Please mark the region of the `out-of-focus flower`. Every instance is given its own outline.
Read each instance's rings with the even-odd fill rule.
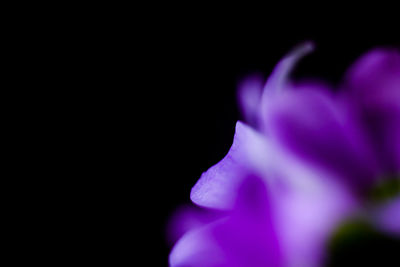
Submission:
[[[238,121],[232,147],[224,159],[204,173],[193,188],[191,194],[192,201],[201,207],[227,211],[218,219],[212,219],[186,232],[173,249],[170,256],[170,265],[178,266],[321,266],[326,258],[326,247],[329,239],[337,226],[352,214],[367,212],[366,217],[375,225],[390,233],[400,235],[400,208],[398,199],[394,198],[371,208],[367,201],[376,185],[394,181],[394,187],[399,187],[400,180],[400,54],[393,50],[375,50],[362,57],[349,71],[339,93],[334,94],[328,86],[320,83],[292,83],[288,78],[291,70],[297,61],[312,49],[312,44],[307,43],[296,49],[279,63],[264,86],[260,77],[253,77],[243,83],[239,91],[239,101],[246,119],[251,126]],[[192,214],[185,219],[196,217]]]

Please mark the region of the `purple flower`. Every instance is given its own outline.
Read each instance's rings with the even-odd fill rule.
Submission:
[[[400,212],[399,197],[372,207],[364,205],[370,191],[379,183],[394,180],[397,186],[400,181],[400,54],[394,50],[376,50],[368,53],[351,67],[337,95],[326,85],[315,82],[292,82],[288,79],[291,69],[300,58],[312,50],[312,44],[306,43],[296,49],[279,63],[264,86],[261,77],[253,77],[243,82],[239,91],[239,101],[246,119],[251,126],[238,121],[232,147],[224,159],[203,174],[192,190],[191,198],[194,203],[207,209],[200,219],[196,211],[184,212],[175,229],[182,229],[182,222],[193,221],[200,222],[188,230],[176,244],[170,255],[170,266],[321,266],[326,258],[326,245],[336,227],[351,215],[366,211],[368,221],[390,233],[400,235]]]

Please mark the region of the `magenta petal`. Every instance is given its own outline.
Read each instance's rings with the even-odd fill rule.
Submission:
[[[265,186],[265,183],[257,177],[249,176],[241,186],[238,193],[238,198],[231,216],[224,225],[215,230],[215,235],[216,239],[228,257],[229,266],[282,266],[281,254],[277,238],[273,220],[273,214]]]
[[[168,226],[168,236],[169,242],[174,243],[186,233],[194,229],[199,228],[205,225],[213,222],[227,215],[226,213],[221,211],[205,209],[190,205],[192,206],[184,206],[177,210],[170,219]]]
[[[351,92],[353,94],[354,100],[363,105],[365,109],[372,109],[378,112],[397,112],[397,116],[400,111],[400,52],[396,50],[386,50],[380,49],[378,50],[373,50],[362,57],[351,67],[346,76],[346,86]]]
[[[246,125],[240,122],[238,122],[236,126],[236,130],[233,143],[227,155],[218,163],[202,174],[200,178],[191,191],[191,200],[195,203],[201,206],[215,208],[223,209],[232,207],[238,186],[242,181],[244,176],[249,170],[254,171],[256,168],[257,161],[251,159],[256,158],[258,153],[268,153],[268,151],[261,150],[259,143],[263,143],[263,138],[252,129]]]
[[[253,176],[247,176],[244,181],[238,189],[237,197],[232,211],[226,219],[222,219],[206,226],[189,232],[177,243],[170,255],[170,262],[171,266],[242,266],[282,266],[282,262],[280,250],[275,232],[270,204],[264,182]]]
[[[283,90],[287,87],[289,80],[289,76],[291,72],[299,60],[309,53],[313,51],[315,45],[311,42],[305,42],[294,49],[283,58],[275,67],[273,71],[269,77],[264,87],[263,92],[261,98],[261,103],[259,109],[259,118],[261,125],[261,129],[263,125],[261,121],[265,120],[264,116],[265,114],[263,111],[267,108],[269,101],[270,97],[272,97],[276,94]]]
[[[262,115],[261,111],[265,103],[264,99],[270,94],[273,94],[285,87],[291,72],[299,60],[314,49],[313,43],[309,42],[305,42],[294,49],[283,58],[275,67],[264,86],[264,80],[261,75],[255,75],[248,77],[239,85],[238,96],[238,100],[243,116],[248,124],[258,129],[260,125],[259,124],[262,119]]]
[[[259,75],[255,75],[248,77],[239,85],[238,92],[238,101],[243,115],[247,123],[253,126],[257,127],[258,121],[259,111],[261,99],[262,91],[264,84],[264,79]]]
[[[375,215],[379,227],[386,232],[400,236],[400,197],[398,197],[386,203],[383,207],[381,207]]]
[[[347,182],[356,187],[370,182],[375,176],[377,168],[370,147],[355,121],[349,115],[346,110],[342,109],[330,94],[328,90],[320,86],[310,84],[295,88],[290,88],[268,99],[265,109],[265,128],[269,135],[297,156],[319,168],[324,168],[341,177]]]
[[[281,60],[275,67],[273,71],[268,79],[266,84],[264,88],[264,93],[268,93],[270,91],[278,91],[285,87],[289,77],[290,73],[300,59],[309,53],[313,51],[315,45],[311,42],[305,42],[294,49]]]
[[[182,267],[187,266],[196,267],[205,266],[203,267],[212,266],[226,266],[224,264],[225,258],[221,248],[215,241],[213,238],[212,233],[213,228],[223,222],[218,221],[216,222],[187,232],[174,246],[169,256],[169,263],[171,267]]]
[[[303,188],[287,188],[281,191],[276,195],[274,205],[277,215],[277,230],[283,254],[285,257],[286,266],[303,266],[314,267],[321,266],[322,262],[326,259],[326,245],[331,235],[338,224],[357,208],[357,204],[350,193],[334,179],[325,179],[322,175],[319,179],[315,179],[309,183],[307,187]]]
[[[400,133],[399,129],[400,125],[400,53],[396,50],[390,50],[378,49],[370,52],[363,56],[350,68],[346,77],[345,86],[348,97],[352,104],[358,111],[365,128],[374,144],[375,152],[384,167],[386,172],[391,173],[400,172],[400,150],[396,147],[400,142]]]
[[[394,136],[393,140],[395,155],[396,164],[396,168],[400,173],[400,122],[397,127],[396,131],[393,131]]]

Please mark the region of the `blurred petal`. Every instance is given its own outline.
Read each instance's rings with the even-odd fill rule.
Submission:
[[[226,215],[226,213],[219,211],[201,208],[193,205],[189,206],[188,205],[180,208],[176,211],[170,219],[167,229],[169,242],[174,243],[180,238],[187,232],[218,220]]]
[[[282,144],[292,153],[298,157],[312,164],[317,168],[322,167],[343,178],[348,183],[356,187],[370,182],[376,173],[376,164],[368,143],[356,123],[335,101],[326,88],[312,84],[304,84],[295,88],[291,88],[268,99],[265,110],[265,128],[272,138]]]
[[[285,191],[281,191],[274,202],[277,212],[277,231],[283,254],[285,255],[285,266],[305,266],[312,267],[321,266],[322,262],[326,259],[325,251],[326,244],[337,225],[346,218],[352,212],[357,208],[356,203],[351,194],[344,189],[341,185],[332,180],[326,180],[321,179],[314,180],[314,184],[307,189],[289,188]]]
[[[261,100],[262,91],[264,84],[264,80],[261,75],[255,75],[248,77],[239,85],[238,92],[238,100],[241,110],[246,122],[250,125],[257,127],[259,112],[259,107]]]
[[[346,76],[346,86],[354,95],[354,100],[363,105],[367,109],[372,109],[379,112],[400,112],[400,52],[396,50],[388,50],[381,49],[377,50],[374,50],[361,57],[349,70]]]
[[[314,44],[311,42],[305,42],[294,49],[287,55],[278,63],[268,79],[266,84],[264,88],[264,92],[267,91],[275,91],[280,90],[284,87],[288,80],[290,73],[299,60],[303,57],[314,50]]]
[[[304,42],[304,43],[295,48],[278,63],[264,85],[264,80],[261,75],[256,75],[250,76],[239,85],[238,96],[238,101],[243,115],[247,123],[255,128],[259,128],[260,119],[262,120],[260,111],[265,103],[264,99],[270,94],[273,94],[282,89],[288,81],[289,76],[296,63],[303,57],[314,49],[313,43],[309,42]]]
[[[205,227],[197,229],[186,234],[176,245],[170,255],[170,262],[171,266],[253,266],[281,266],[282,262],[281,255],[272,219],[272,213],[266,190],[265,185],[260,179],[254,176],[246,176],[246,178],[239,188],[236,201],[233,210],[227,218],[215,222]]]
[[[202,174],[200,178],[191,191],[191,200],[196,204],[207,207],[224,209],[232,207],[236,194],[238,186],[241,183],[244,176],[248,171],[256,169],[257,161],[251,160],[256,157],[261,153],[269,153],[269,150],[262,150],[263,137],[246,125],[238,121],[236,126],[236,130],[233,143],[227,155],[218,163]]]
[[[266,105],[268,105],[270,97],[282,90],[286,87],[289,79],[289,75],[299,60],[306,55],[314,50],[314,44],[311,42],[305,42],[294,49],[287,55],[278,63],[269,77],[264,87],[262,97],[259,113],[260,117],[259,118],[261,121],[264,120],[263,116],[266,115],[262,112],[266,109]]]
[[[400,54],[398,50],[378,49],[370,52],[359,59],[349,70],[346,76],[345,85],[348,93],[348,97],[352,104],[358,111],[363,122],[366,130],[370,135],[370,137],[373,142],[376,153],[386,171],[391,173],[400,172],[400,151],[396,147],[400,142],[399,128],[400,122]]]
[[[240,188],[238,192],[238,197],[233,211],[231,216],[224,226],[220,227],[215,233],[218,243],[223,247],[226,254],[229,255],[229,266],[281,266],[281,255],[273,220],[273,214],[265,185],[263,181],[255,176],[247,176]]]
[[[397,126],[397,129],[394,131],[393,132],[394,137],[390,139],[394,140],[393,141],[395,154],[396,160],[396,168],[399,173],[400,173],[400,121]],[[400,176],[399,174],[399,178],[400,180]]]
[[[400,197],[396,197],[398,198],[393,199],[380,208],[376,215],[377,221],[380,228],[386,232],[398,235],[400,238]]]
[[[205,266],[203,267],[214,266],[224,266],[224,255],[222,249],[215,241],[212,235],[213,229],[223,222],[218,221],[217,222],[195,229],[186,233],[174,246],[169,256],[169,263],[171,267],[183,267],[187,266],[196,267]]]

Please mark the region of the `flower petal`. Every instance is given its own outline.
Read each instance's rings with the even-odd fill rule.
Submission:
[[[370,52],[359,59],[348,71],[344,85],[348,98],[357,110],[366,130],[370,133],[370,137],[373,142],[377,157],[381,159],[381,163],[384,167],[386,172],[393,173],[400,172],[400,150],[393,146],[400,143],[399,126],[400,128],[400,52],[394,49],[378,49]]]
[[[378,49],[370,52],[362,57],[351,67],[346,75],[345,87],[353,94],[354,100],[363,105],[367,109],[372,109],[381,112],[400,112],[400,52],[396,50],[390,50]]]
[[[262,127],[262,122],[265,118],[264,117],[265,113],[263,111],[266,109],[269,102],[269,98],[282,90],[287,87],[289,80],[289,76],[291,72],[299,60],[303,58],[306,55],[314,50],[314,44],[311,42],[305,42],[294,49],[279,62],[275,67],[273,71],[269,77],[264,87],[262,95],[261,104],[259,108],[259,119]]]
[[[236,194],[238,186],[242,181],[246,173],[250,170],[254,172],[257,170],[257,166],[260,162],[256,160],[251,160],[258,157],[262,158],[262,153],[268,153],[268,150],[263,150],[263,145],[264,141],[262,136],[243,123],[239,121],[236,125],[236,130],[233,143],[227,155],[218,163],[202,174],[200,178],[191,191],[191,200],[195,203],[201,206],[215,208],[223,209],[232,207]]]
[[[188,206],[183,206],[178,209],[169,220],[168,229],[168,238],[169,242],[174,243],[179,239],[187,232],[218,220],[226,216],[227,213],[216,210],[205,209],[192,205]]]
[[[261,75],[254,75],[248,77],[243,81],[241,83],[238,88],[238,102],[246,122],[250,125],[257,127],[259,119],[259,109],[261,101],[262,90],[264,85],[264,80]]]
[[[222,219],[206,226],[187,233],[176,245],[170,255],[170,262],[171,266],[259,266],[282,266],[282,260],[274,226],[270,204],[264,182],[255,176],[246,176],[238,191],[233,210],[226,219]]]
[[[338,183],[334,180],[315,179],[312,187],[308,188],[308,190],[295,188],[287,188],[286,191],[281,191],[275,198],[274,206],[277,211],[277,230],[283,254],[285,255],[285,266],[304,266],[313,267],[320,266],[326,259],[326,244],[338,224],[357,208],[357,204],[350,193]]]
[[[171,267],[179,267],[190,266],[194,267],[201,266],[207,267],[208,266],[223,266],[224,260],[225,257],[221,248],[213,239],[212,233],[213,229],[221,223],[221,221],[217,221],[217,222],[189,231],[175,244],[169,256],[169,263]]]
[[[369,183],[374,178],[377,168],[369,145],[357,124],[343,107],[339,105],[329,93],[329,90],[318,85],[310,84],[305,84],[286,89],[281,93],[269,98],[264,110],[265,116],[265,129],[270,136],[284,146],[289,151],[306,162],[312,163],[317,168],[324,168],[341,177],[348,183],[355,187],[362,186]]]
[[[255,75],[247,77],[244,81],[242,81],[238,88],[238,100],[241,110],[246,122],[257,129],[259,129],[262,113],[260,112],[265,104],[264,100],[269,94],[273,94],[285,87],[289,76],[294,67],[300,59],[309,53],[314,50],[314,44],[311,42],[304,42],[298,46],[285,56],[275,67],[265,84],[264,85],[264,80],[261,75]]]
[[[295,48],[280,61],[276,66],[268,79],[266,84],[264,88],[264,92],[273,91],[278,91],[285,87],[285,86],[288,81],[288,77],[296,64],[303,57],[314,50],[314,44],[311,42],[304,42]]]
[[[381,207],[375,215],[378,226],[383,230],[389,233],[398,235],[400,238],[400,197],[398,197],[390,201]]]

